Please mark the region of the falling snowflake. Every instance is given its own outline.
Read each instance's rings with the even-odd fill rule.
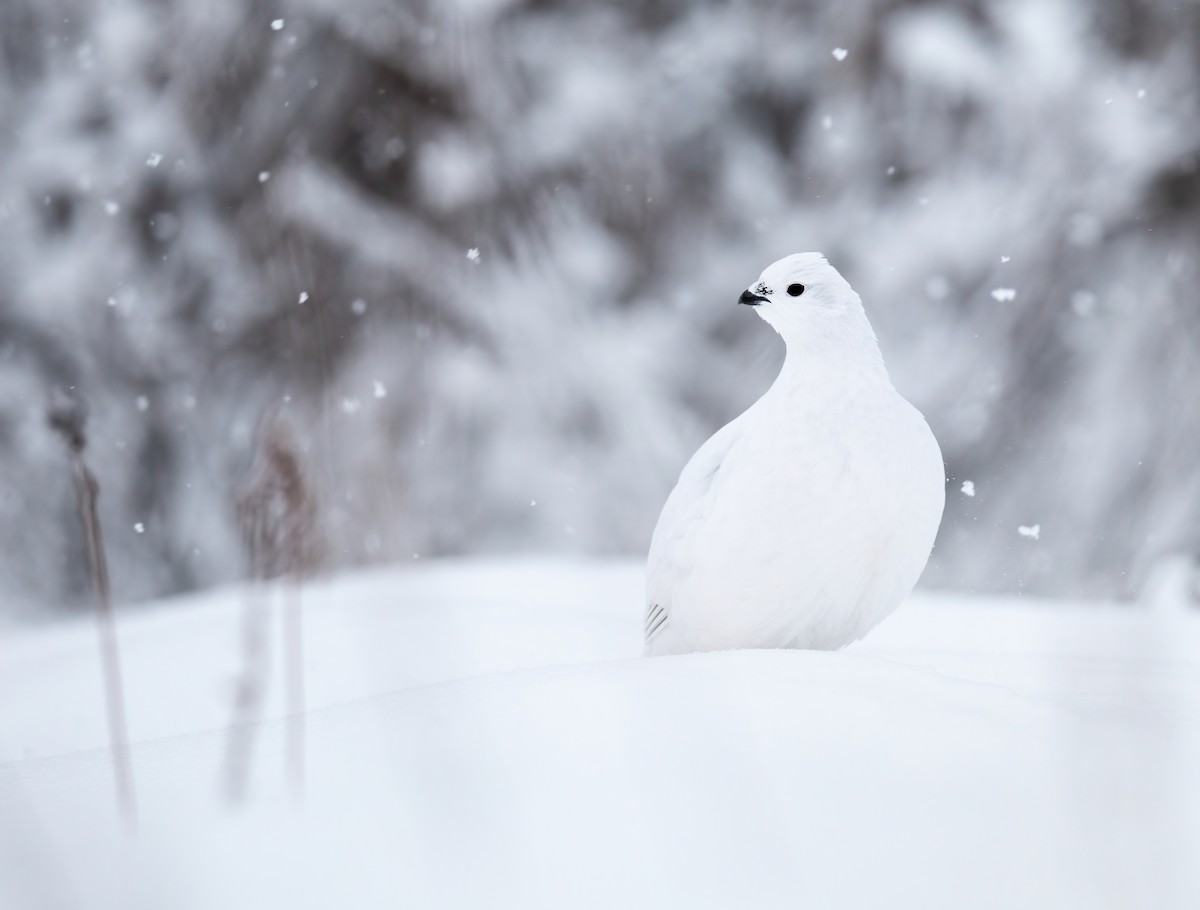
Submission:
[[[968,497],[975,497],[975,486],[973,481],[967,480],[961,484],[961,492]]]
[[[298,304],[302,305],[309,300],[309,296],[307,292],[300,292],[298,300]]]
[[[379,399],[386,397],[387,391],[383,383],[379,380],[374,380],[373,386],[374,398]]]
[[[471,248],[466,252],[466,257],[472,262],[477,263],[480,258],[480,252],[478,248]]]
[[[848,50],[844,48],[839,47],[832,50],[832,56],[839,62],[845,60],[848,54]]]
[[[152,152],[146,160],[146,165],[152,168],[157,168],[163,159],[163,155],[157,152]]]
[[[1019,535],[1036,541],[1040,539],[1040,524],[1035,524],[1031,526],[1019,526],[1017,530]]]
[[[136,533],[140,534],[144,533],[145,529],[144,524],[140,522],[134,524],[134,529]]]
[[[991,296],[998,301],[1010,301],[1014,300],[1017,294],[1016,290],[1011,288],[997,288],[991,291]]]
[[[358,412],[361,407],[361,401],[357,398],[351,397],[341,399],[341,409],[345,414],[352,415]]]
[[[367,309],[367,305],[365,301],[359,298],[354,300],[351,304],[351,310],[355,315],[360,316],[364,314]]]
[[[1011,260],[1011,256],[1003,255],[999,258],[1002,264],[1007,263]]]
[[[149,403],[147,396],[137,396],[136,403],[137,411],[144,412],[148,409]]]
[[[258,181],[261,183],[265,183],[270,179],[271,175],[270,171],[265,170],[258,173]]]
[[[821,125],[823,129],[828,130],[832,129],[833,123],[832,116],[826,115],[822,117]]]
[[[117,214],[120,210],[120,204],[114,201],[110,200],[104,203],[104,207],[107,214],[111,216]]]
[[[1087,317],[1092,315],[1096,312],[1097,298],[1093,293],[1087,290],[1078,290],[1072,293],[1070,301],[1073,312],[1080,317]]]
[[[283,29],[285,23],[283,19],[279,18],[272,21],[270,24],[271,29],[275,31],[279,31]]]

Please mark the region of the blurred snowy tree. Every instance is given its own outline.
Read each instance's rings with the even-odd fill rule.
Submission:
[[[337,564],[480,551],[641,552],[667,488],[696,444],[765,389],[780,354],[767,329],[732,304],[767,261],[799,249],[823,249],[864,295],[899,386],[930,415],[952,473],[950,505],[929,580],[954,587],[1125,594],[1158,552],[1200,548],[1200,320],[1195,295],[1200,217],[1200,8],[1119,0],[939,3],[639,2],[588,5],[552,0],[282,0],[273,3],[7,0],[0,7],[0,518],[0,571],[9,603],[72,602],[84,587],[65,468],[43,421],[49,387],[74,385],[93,411],[93,451],[118,598],[127,599],[224,581],[243,571],[231,503],[260,413],[284,400],[306,443]],[[1016,530],[1036,522],[1043,530],[1036,542]]]

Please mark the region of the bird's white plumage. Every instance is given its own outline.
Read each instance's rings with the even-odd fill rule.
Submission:
[[[944,505],[944,469],[938,445],[921,414],[893,388],[859,297],[820,253],[788,256],[768,267],[751,290],[761,301],[754,310],[782,335],[788,351],[778,379],[754,405],[711,437],[687,463],[659,518],[649,550],[645,647],[649,655],[748,647],[839,648],[863,636],[911,592],[931,550]],[[787,288],[801,284],[804,290],[794,297]]]

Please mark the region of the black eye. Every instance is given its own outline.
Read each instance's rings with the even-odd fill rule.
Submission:
[[[804,285],[797,283],[792,283],[787,288],[787,292],[790,296],[797,297],[804,293],[805,288]]]

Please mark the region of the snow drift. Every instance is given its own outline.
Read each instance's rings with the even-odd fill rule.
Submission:
[[[844,652],[729,652],[656,659],[638,659],[641,570],[624,564],[450,565],[345,578],[305,589],[309,698],[305,789],[297,802],[283,778],[285,720],[272,702],[257,730],[249,802],[235,809],[220,799],[241,593],[235,589],[126,615],[121,627],[141,816],[136,837],[123,837],[114,806],[90,629],[85,623],[7,635],[0,654],[0,904],[6,907],[657,906],[1185,907],[1200,895],[1196,858],[1200,835],[1200,620],[1184,612],[1140,613],[1115,607],[917,597],[862,643]]]

